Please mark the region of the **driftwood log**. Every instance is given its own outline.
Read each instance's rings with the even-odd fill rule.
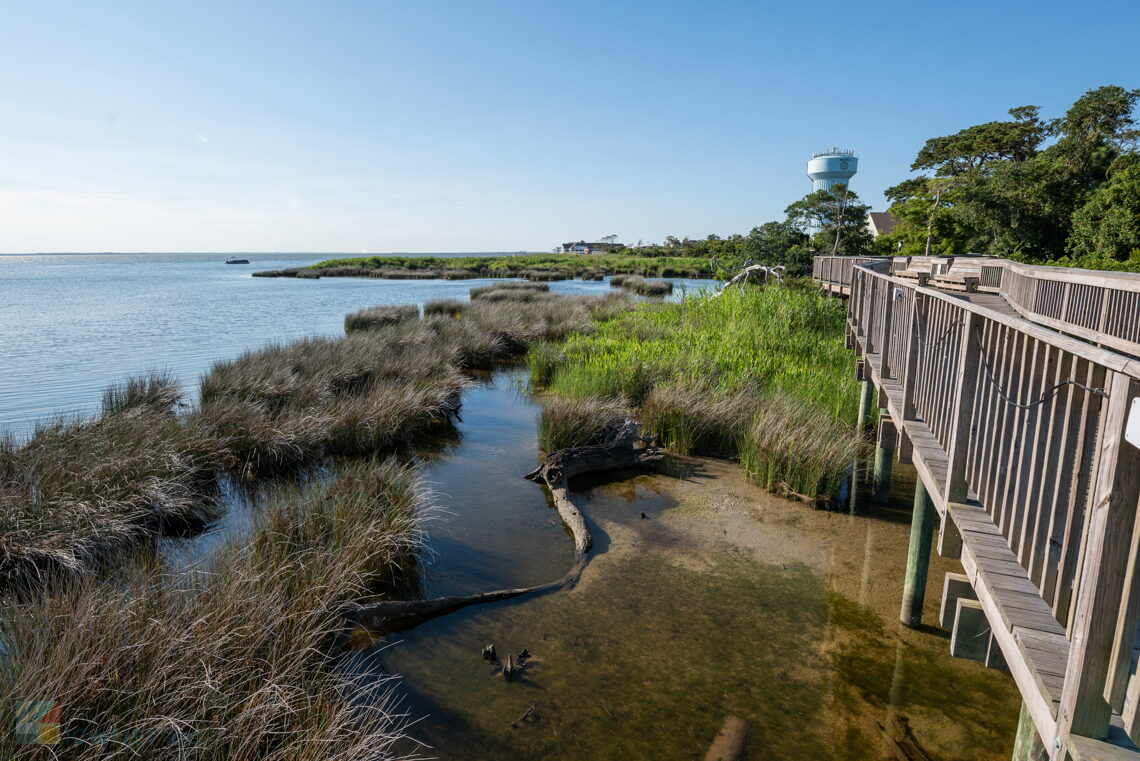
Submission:
[[[342,606],[347,630],[363,627],[378,635],[411,629],[427,621],[469,606],[500,601],[522,596],[571,588],[576,584],[587,563],[592,538],[581,511],[569,500],[568,479],[594,471],[649,465],[658,462],[663,456],[659,448],[641,437],[639,424],[632,420],[605,432],[602,444],[564,449],[549,455],[526,478],[547,484],[551,491],[560,517],[570,530],[575,540],[575,564],[560,580],[537,586],[500,590],[462,597],[447,597],[423,600],[350,603]]]
[[[748,264],[732,278],[722,286],[720,290],[714,295],[718,295],[729,287],[742,282],[749,282],[754,276],[766,283],[771,278],[782,283],[785,270],[784,265],[779,265],[775,267],[770,267],[758,264]]]
[[[550,490],[560,517],[574,536],[576,557],[583,557],[592,547],[592,537],[582,514],[569,498],[568,479],[591,472],[648,465],[658,462],[663,456],[659,448],[642,437],[639,423],[627,420],[622,425],[612,429],[604,435],[604,444],[567,448],[548,455],[539,466],[525,477],[531,480],[545,483]]]

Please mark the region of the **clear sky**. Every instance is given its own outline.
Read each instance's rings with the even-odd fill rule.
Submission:
[[[883,189],[902,180],[924,139],[1004,116],[1009,107],[1034,103],[1054,117],[1086,90],[1105,84],[1140,87],[1135,37],[1140,26],[1140,2],[1027,2],[1008,0],[858,4],[831,2],[523,2],[403,0],[396,2],[109,1],[65,3],[21,0],[0,5],[0,252],[75,251],[457,251],[547,250],[559,242],[617,233],[624,242],[740,232],[783,215],[784,206],[810,190],[804,165],[813,152],[835,145],[856,149],[861,165],[851,187],[880,210]]]

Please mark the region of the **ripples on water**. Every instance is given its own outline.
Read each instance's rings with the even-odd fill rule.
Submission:
[[[60,413],[89,413],[97,410],[104,387],[153,368],[168,369],[180,378],[192,399],[199,379],[214,361],[228,359],[267,343],[305,337],[342,335],[345,313],[376,304],[420,304],[438,298],[466,298],[470,289],[493,280],[423,281],[335,278],[312,280],[250,277],[253,271],[304,266],[330,257],[322,254],[251,254],[249,265],[225,265],[226,254],[145,254],[137,255],[0,255],[0,431],[26,437],[36,422]],[[551,283],[554,292],[605,293],[608,284],[576,280]],[[694,288],[707,287],[708,281],[673,281]]]

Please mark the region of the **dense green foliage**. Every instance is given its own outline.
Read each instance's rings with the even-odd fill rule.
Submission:
[[[1059,118],[1044,121],[1034,105],[1010,109],[1011,119],[972,126],[948,136],[932,138],[919,151],[911,169],[923,173],[886,191],[897,223],[895,230],[875,241],[880,253],[955,254],[973,251],[1033,262],[1110,269],[1140,269],[1140,158],[1132,113],[1140,92],[1107,85],[1085,93]]]
[[[775,286],[760,288],[751,287],[690,297],[677,304],[643,304],[600,325],[592,334],[571,336],[557,351],[548,348],[532,351],[530,361],[533,380],[570,399],[610,398],[639,407],[647,428],[676,450],[724,456],[740,455],[755,477],[770,485],[784,480],[793,490],[811,494],[832,489],[859,449],[859,437],[853,428],[857,413],[857,388],[850,371],[850,356],[843,346],[844,304],[807,289]],[[756,417],[786,422],[781,426],[752,427]]]

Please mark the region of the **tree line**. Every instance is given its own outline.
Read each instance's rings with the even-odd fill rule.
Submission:
[[[984,253],[1029,262],[1093,268],[1140,271],[1140,134],[1132,114],[1140,92],[1109,84],[1086,92],[1062,116],[1045,120],[1035,105],[1010,108],[1009,119],[966,127],[955,134],[927,139],[910,168],[916,174],[885,191],[895,225],[890,233],[873,238],[865,222],[870,209],[844,184],[811,193],[786,207],[784,220],[760,224],[748,233],[697,240],[667,238],[666,245],[635,250],[641,256],[666,255],[709,256],[729,268],[748,260],[803,272],[817,253],[852,255],[954,255]]]

